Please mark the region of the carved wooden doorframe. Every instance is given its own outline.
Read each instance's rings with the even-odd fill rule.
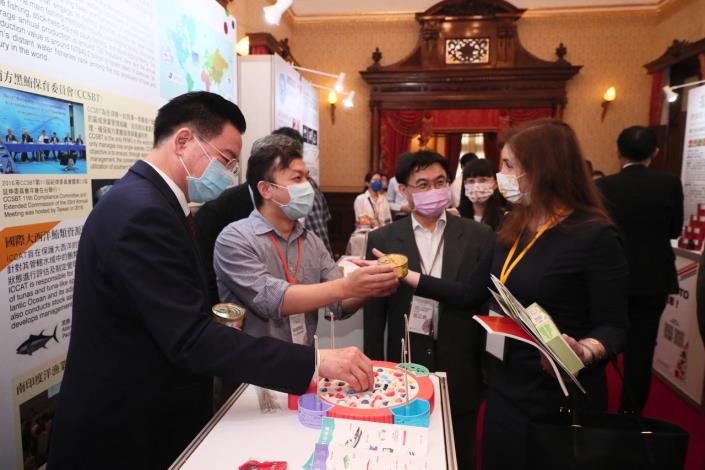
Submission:
[[[397,63],[385,66],[381,65],[382,53],[378,47],[372,55],[373,64],[359,73],[370,86],[371,132],[370,167],[376,170],[380,168],[380,119],[382,110],[416,109],[529,108],[550,108],[554,117],[561,118],[567,102],[566,83],[581,69],[565,60],[567,48],[561,43],[556,50],[557,60],[552,62],[539,59],[523,48],[517,35],[517,23],[524,11],[503,0],[444,0],[415,16],[421,28],[417,45],[409,56]]]

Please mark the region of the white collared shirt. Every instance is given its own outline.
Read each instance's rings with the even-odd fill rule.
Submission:
[[[396,212],[401,212],[401,208],[407,205],[408,201],[404,197],[399,190],[399,184],[395,176],[389,180],[387,192],[387,197],[391,211]]]
[[[386,196],[378,193],[378,197],[376,201],[374,200],[370,191],[369,190],[357,196],[354,202],[354,209],[356,221],[360,219],[361,217],[366,216],[377,221],[379,226],[385,225],[391,222],[392,217],[389,204]]]
[[[438,278],[442,277],[443,255],[443,244],[444,232],[447,221],[447,216],[445,210],[437,220],[433,232],[422,226],[417,220],[414,213],[411,214],[412,226],[415,240],[420,257],[421,267],[421,273],[429,275]],[[435,301],[433,317],[433,331],[434,339],[437,338],[439,313],[438,302]]]
[[[624,164],[622,167],[622,169],[624,169],[630,166],[639,165],[648,166],[643,162],[631,162]]]
[[[190,214],[190,211],[186,197],[184,193],[174,181],[155,165],[147,160],[142,160],[151,166],[162,178],[174,193],[186,217]]]

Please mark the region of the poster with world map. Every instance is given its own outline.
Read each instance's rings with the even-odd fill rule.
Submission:
[[[174,8],[174,0],[158,0],[158,10],[160,30],[158,58],[159,68],[160,94],[163,99],[167,100],[182,93],[199,90],[215,92],[236,103],[236,67],[235,60],[236,20],[216,3],[178,1],[180,8]]]

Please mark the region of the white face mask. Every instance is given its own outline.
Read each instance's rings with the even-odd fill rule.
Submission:
[[[497,172],[496,177],[499,191],[506,200],[512,203],[517,203],[524,199],[526,195],[520,191],[518,179],[523,175],[516,176],[508,174],[498,173]]]
[[[491,197],[494,192],[494,186],[492,182],[482,182],[478,183],[468,183],[464,185],[465,195],[471,202],[476,203],[482,203],[487,201]]]

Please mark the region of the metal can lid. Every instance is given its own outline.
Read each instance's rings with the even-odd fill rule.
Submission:
[[[229,321],[236,321],[242,319],[245,315],[245,309],[237,304],[231,303],[219,303],[212,306],[212,314],[221,319]]]
[[[405,255],[399,254],[388,254],[378,259],[378,263],[381,264],[391,265],[394,267],[402,267],[408,264],[408,259]]]

